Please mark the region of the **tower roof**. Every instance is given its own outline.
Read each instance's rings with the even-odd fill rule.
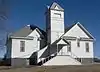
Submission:
[[[50,7],[50,9],[59,10],[63,11],[64,10],[60,5],[55,2],[54,1]]]

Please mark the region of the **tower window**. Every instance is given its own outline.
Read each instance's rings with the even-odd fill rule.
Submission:
[[[89,43],[87,43],[85,44],[86,48],[86,52],[89,52]]]
[[[61,14],[59,13],[54,13],[56,17],[61,17]]]
[[[20,41],[20,52],[25,52],[25,41]]]

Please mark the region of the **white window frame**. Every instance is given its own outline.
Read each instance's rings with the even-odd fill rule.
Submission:
[[[25,41],[20,41],[20,52],[25,52]]]
[[[69,41],[69,43],[67,51],[70,52],[71,52],[71,41]]]
[[[86,51],[87,52],[89,52],[89,43],[87,42],[85,43]]]
[[[80,41],[81,40],[77,39],[77,47],[80,47]]]

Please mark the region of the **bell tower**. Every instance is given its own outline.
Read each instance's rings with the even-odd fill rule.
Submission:
[[[61,37],[64,33],[64,9],[59,5],[58,5],[55,1],[52,5],[47,7],[46,14],[46,27],[47,37],[48,43],[52,44],[52,43]]]

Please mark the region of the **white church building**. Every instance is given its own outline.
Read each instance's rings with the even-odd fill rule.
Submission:
[[[64,20],[64,9],[59,5],[55,2],[50,5],[52,6],[48,6],[46,10],[45,17],[46,15],[46,30],[43,30],[38,27],[34,25],[28,25],[14,33],[8,36],[6,44],[7,46],[7,52],[5,56],[5,62],[7,65],[16,66],[20,66],[37,65],[49,66],[56,65],[80,65],[89,64],[93,63],[94,55],[93,42],[94,44],[94,37],[84,28],[82,24],[78,22],[66,28],[65,29]]]

